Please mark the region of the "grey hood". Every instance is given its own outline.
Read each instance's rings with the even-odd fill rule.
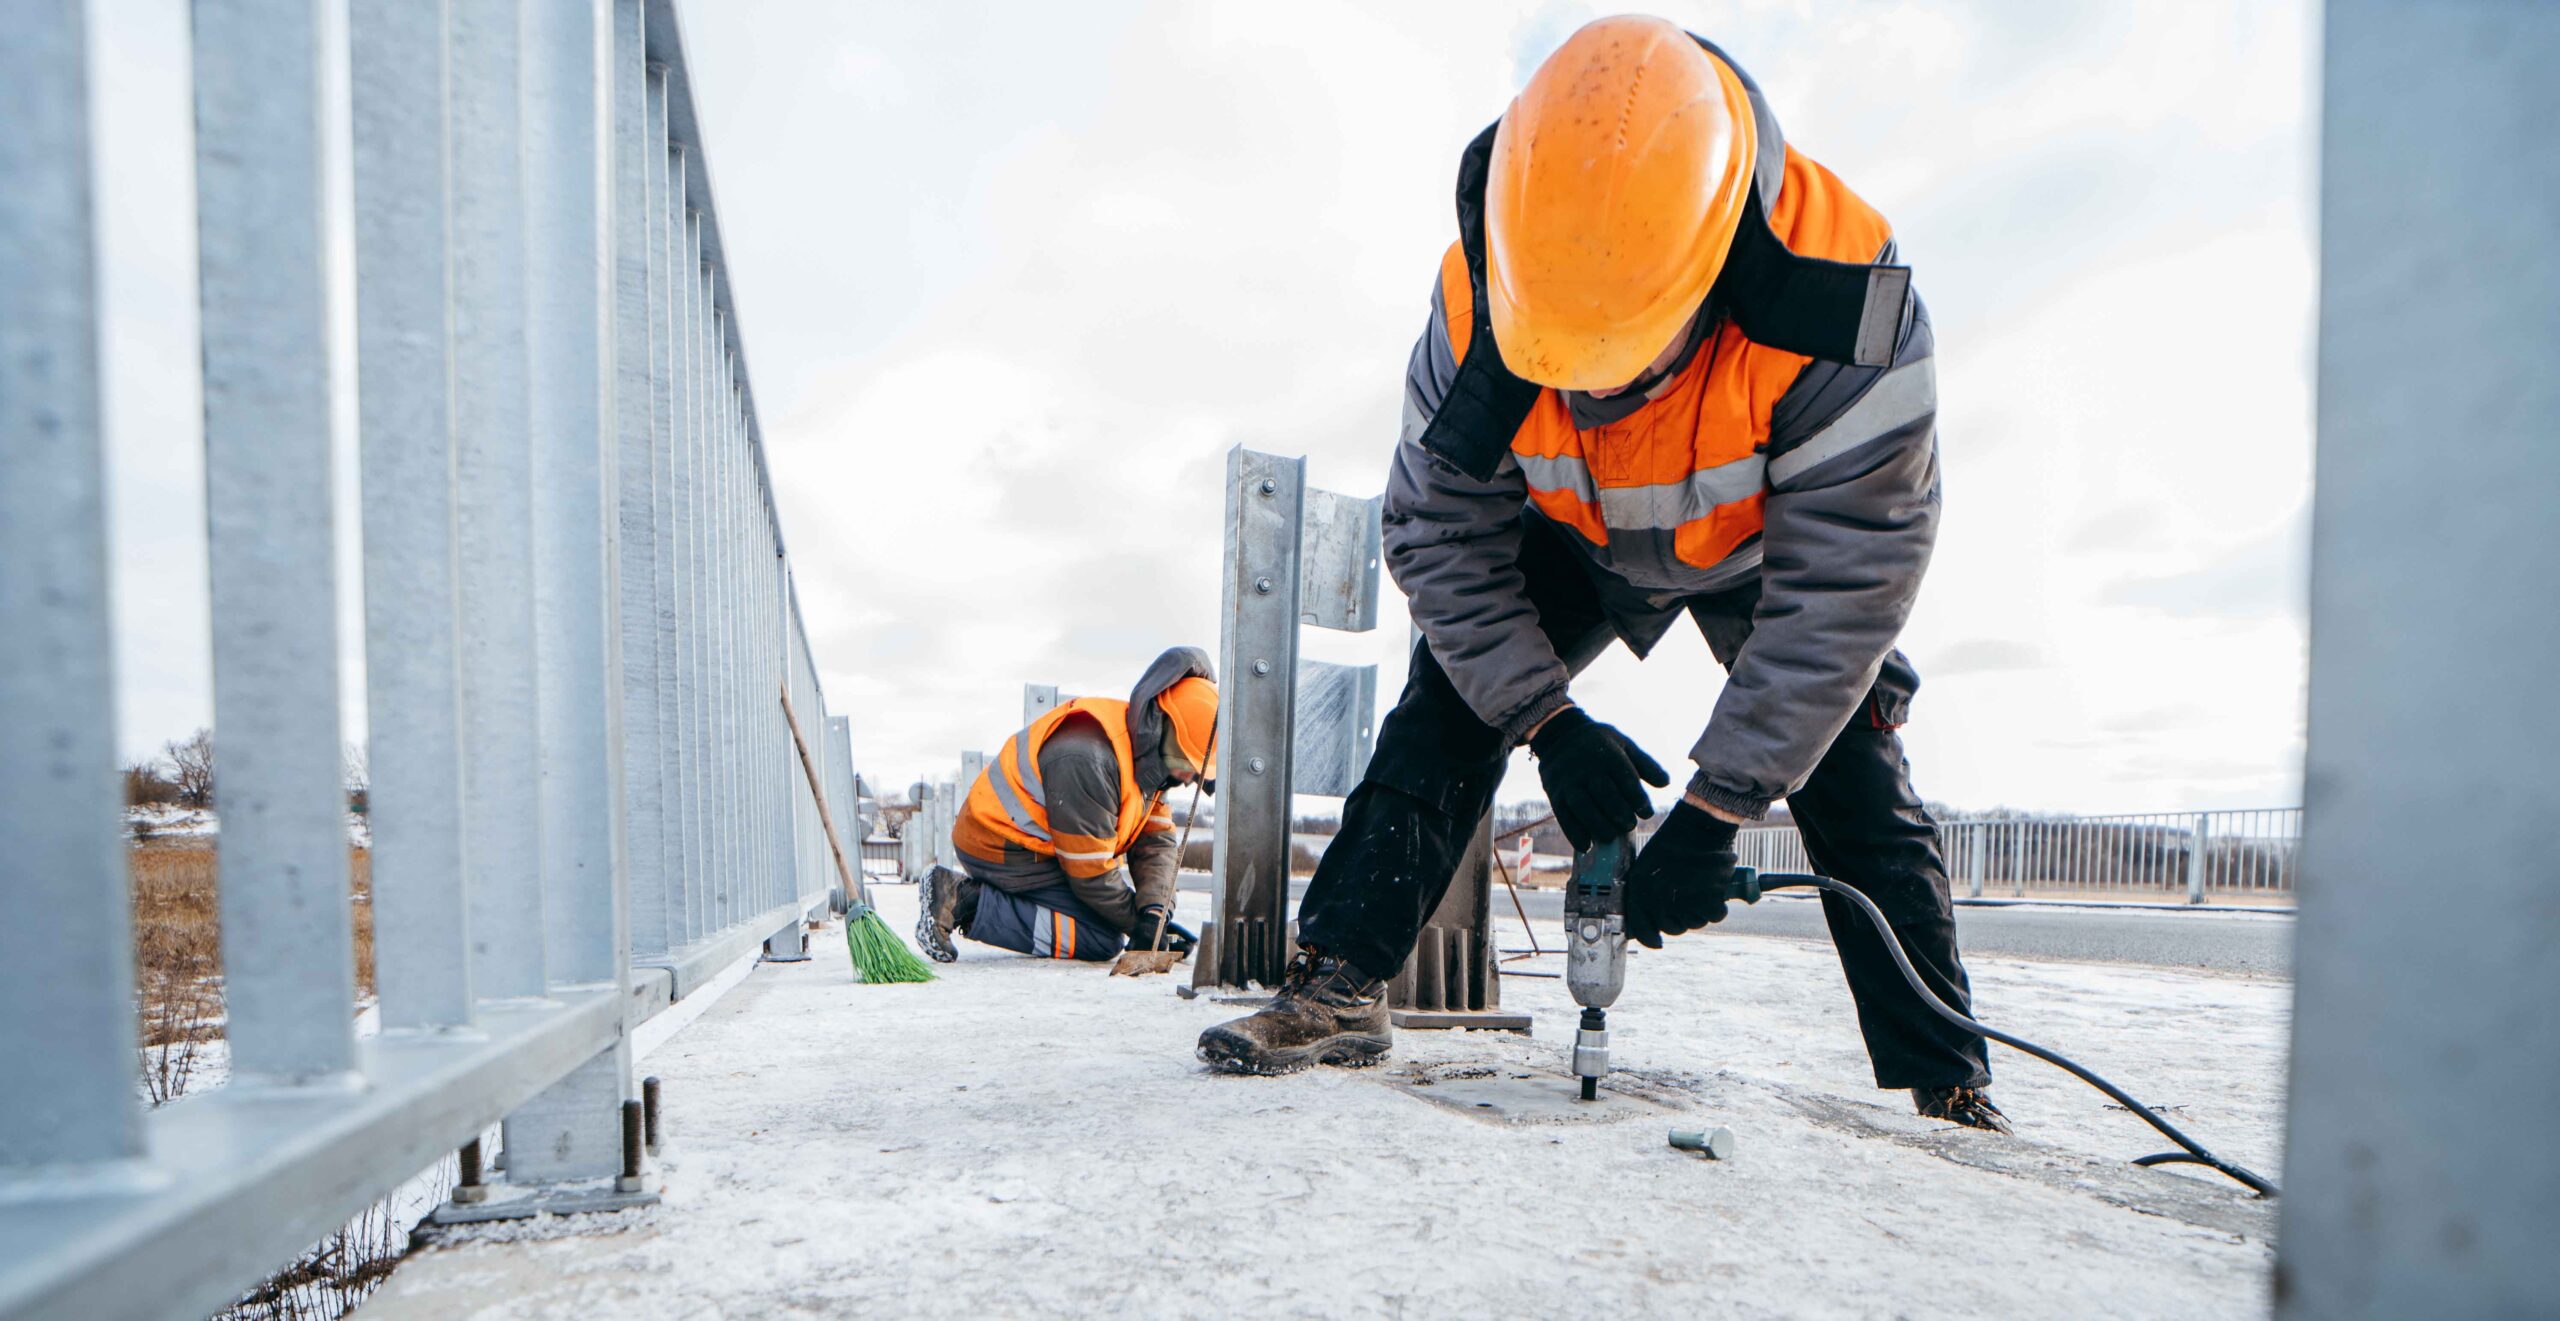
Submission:
[[[1152,796],[1174,785],[1164,750],[1172,736],[1171,722],[1156,699],[1182,679],[1197,676],[1216,683],[1216,674],[1210,656],[1201,648],[1182,646],[1167,649],[1148,666],[1130,693],[1126,719],[1139,790]]]

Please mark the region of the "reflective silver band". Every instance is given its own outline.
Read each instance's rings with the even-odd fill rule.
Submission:
[[[1894,432],[1932,414],[1936,406],[1933,358],[1921,358],[1892,369],[1874,382],[1862,396],[1821,431],[1769,463],[1768,477],[1772,486],[1781,486],[1798,478],[1820,464]]]

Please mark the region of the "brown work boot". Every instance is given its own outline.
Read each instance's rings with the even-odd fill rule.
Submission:
[[[957,961],[957,951],[949,934],[961,924],[959,909],[965,876],[946,867],[936,866],[928,871],[919,884],[919,915],[915,933],[919,945],[931,960],[946,963]]]
[[[1911,1089],[1917,1112],[1924,1117],[1948,1121],[1977,1129],[2006,1134],[2012,1132],[2011,1124],[1983,1089],[1964,1086]]]
[[[1390,1050],[1391,1038],[1384,982],[1368,977],[1346,962],[1302,947],[1289,965],[1277,995],[1260,1012],[1206,1029],[1199,1039],[1197,1053],[1201,1059],[1224,1071],[1262,1075],[1286,1074],[1318,1063],[1360,1068],[1377,1062]]]

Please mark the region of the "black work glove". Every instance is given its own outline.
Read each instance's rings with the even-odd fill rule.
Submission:
[[[1663,935],[1685,933],[1722,920],[1728,912],[1727,894],[1738,860],[1735,846],[1739,828],[1684,799],[1639,853],[1625,881],[1625,926],[1628,935],[1651,949],[1662,949]]]
[[[1152,950],[1158,948],[1158,934],[1163,933],[1162,949],[1179,954],[1188,954],[1196,944],[1195,934],[1169,921],[1165,909],[1150,907],[1140,911],[1135,928],[1129,936],[1129,948],[1136,950]]]
[[[1567,706],[1546,721],[1529,742],[1560,829],[1578,852],[1595,842],[1629,834],[1638,820],[1653,817],[1653,806],[1642,785],[1667,786],[1670,780],[1663,768],[1614,727],[1595,721],[1578,707]]]

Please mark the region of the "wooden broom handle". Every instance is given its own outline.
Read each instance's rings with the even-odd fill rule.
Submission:
[[[792,737],[804,775],[811,787],[818,814],[840,877],[845,887],[848,903],[861,902],[867,905],[867,890],[849,869],[827,806],[821,780],[797,722],[786,686],[779,690],[781,708]]]

